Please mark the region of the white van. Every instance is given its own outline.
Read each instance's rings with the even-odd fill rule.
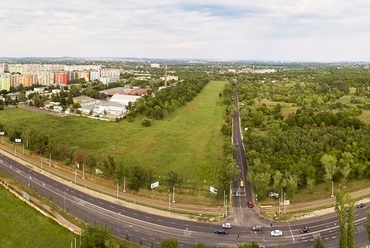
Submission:
[[[223,223],[222,226],[222,228],[229,229],[231,229],[232,228],[231,223]]]

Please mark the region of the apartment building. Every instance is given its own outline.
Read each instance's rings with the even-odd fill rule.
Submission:
[[[84,78],[86,82],[89,82],[90,80],[90,72],[88,71],[79,71],[78,73],[78,77],[79,79]]]
[[[6,75],[0,75],[0,91],[5,90],[9,91],[10,89],[10,77]]]
[[[100,70],[96,70],[98,71],[90,71],[90,81],[92,81],[99,80],[100,76]]]
[[[65,72],[58,72],[54,73],[54,84],[65,84],[65,86],[68,82],[68,74]]]

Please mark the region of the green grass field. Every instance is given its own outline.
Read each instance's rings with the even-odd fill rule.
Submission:
[[[4,125],[6,129],[10,127],[15,128],[36,130],[44,133],[57,142],[69,146],[77,147],[87,154],[94,154],[99,161],[106,159],[108,155],[114,157],[116,164],[122,164],[126,166],[138,165],[155,170],[157,178],[162,178],[171,170],[175,171],[183,178],[185,183],[190,182],[204,183],[208,185],[213,182],[216,168],[220,165],[223,160],[222,150],[223,140],[220,130],[224,120],[224,107],[219,96],[227,82],[223,81],[211,81],[194,100],[183,107],[176,110],[174,114],[160,121],[154,121],[152,127],[143,127],[139,118],[132,122],[122,121],[117,123],[113,122],[106,122],[80,117],[69,116],[65,117],[57,117],[28,111],[20,109],[15,109],[0,111],[0,123]]]
[[[18,199],[2,187],[0,187],[0,197],[1,201],[0,208],[0,247],[5,247],[9,248],[14,247],[60,247],[70,247],[71,242],[74,242],[76,236],[79,244],[79,237],[61,226],[53,220],[46,217],[22,201]]]

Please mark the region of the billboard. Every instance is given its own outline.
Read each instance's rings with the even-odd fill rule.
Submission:
[[[153,189],[159,186],[159,181],[152,183],[151,184],[151,189]]]

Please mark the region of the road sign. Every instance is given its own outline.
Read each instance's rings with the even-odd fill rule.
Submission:
[[[151,184],[151,189],[153,189],[159,186],[159,181],[152,183]]]
[[[214,194],[217,194],[217,189],[213,188],[215,187],[210,186],[210,192]]]

